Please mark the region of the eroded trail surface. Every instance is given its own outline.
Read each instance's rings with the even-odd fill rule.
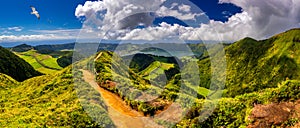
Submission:
[[[108,113],[110,117],[118,128],[158,128],[162,127],[154,122],[150,117],[145,117],[140,113],[132,109],[128,106],[126,104],[120,97],[115,94],[104,89],[99,87],[97,83],[95,81],[95,75],[90,72],[86,70],[81,70],[83,73],[83,79],[93,87],[100,92],[101,95],[104,100],[104,101],[108,107]]]

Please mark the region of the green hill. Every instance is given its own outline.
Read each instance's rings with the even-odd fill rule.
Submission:
[[[176,126],[179,127],[203,127],[207,128],[224,127],[234,128],[239,127],[243,128],[250,125],[256,125],[256,127],[290,127],[295,125],[300,122],[300,111],[293,109],[294,105],[290,108],[279,106],[283,109],[276,109],[276,107],[272,107],[267,110],[259,109],[259,105],[266,106],[272,103],[273,104],[288,104],[299,103],[300,95],[300,80],[288,80],[282,82],[275,88],[264,89],[259,91],[241,95],[237,96],[234,98],[221,98],[218,102],[216,109],[212,111],[205,111],[206,108],[202,108],[205,103],[209,103],[209,101],[201,100],[194,105],[187,114],[185,118],[179,122]],[[257,117],[254,120],[251,116],[255,113],[254,108],[258,108],[258,113],[264,116]],[[210,112],[212,113],[209,117],[204,115]],[[271,119],[273,121],[266,122]],[[269,119],[269,113],[271,116]]]
[[[299,70],[300,60],[300,29],[295,29],[276,35],[268,39],[259,41],[249,38],[243,39],[225,47],[227,65],[226,74],[226,85],[224,91],[224,97],[216,101],[206,97],[213,91],[208,89],[211,82],[211,64],[205,48],[201,45],[194,44],[190,46],[194,52],[201,51],[197,58],[185,57],[184,61],[191,59],[197,59],[200,73],[200,84],[195,83],[191,75],[189,81],[181,80],[181,77],[189,74],[179,74],[178,65],[176,58],[141,54],[135,55],[131,61],[127,59],[131,57],[121,57],[116,55],[112,52],[104,51],[100,51],[93,66],[94,57],[91,57],[54,73],[49,74],[28,79],[22,82],[17,82],[15,76],[3,74],[0,74],[0,127],[114,127],[113,121],[109,118],[106,105],[104,104],[100,94],[89,86],[82,78],[82,72],[71,68],[75,67],[87,69],[96,73],[96,80],[101,87],[114,93],[125,101],[127,105],[133,109],[142,113],[147,116],[152,116],[163,110],[176,100],[184,108],[188,110],[184,118],[173,127],[203,127],[207,128],[220,127],[241,127],[254,126],[258,124],[262,127],[286,127],[293,126],[300,122],[300,112],[297,108],[296,103],[300,103],[300,74]],[[13,69],[14,73],[20,75],[24,68],[28,72],[30,68],[26,68],[22,67],[21,62],[30,67],[34,71],[30,65],[7,50],[0,49],[0,67],[1,71],[4,69]],[[285,108],[281,111],[274,111],[273,115],[280,115],[282,118],[275,117],[266,121],[267,116],[262,117],[258,116],[256,112],[264,114],[263,108],[271,104],[275,105],[284,104],[295,104],[290,110]],[[86,108],[91,108],[96,112],[92,113],[99,119],[92,118],[83,110]],[[168,120],[154,120],[167,127],[171,127],[172,122]],[[167,80],[165,84],[159,82],[165,73]],[[191,70],[195,70],[193,67],[188,65],[186,69]],[[151,99],[154,95],[156,98],[149,101],[143,101],[148,98]],[[211,111],[205,107],[217,107]],[[129,65],[125,65],[124,62],[129,62]],[[80,90],[75,90],[79,87],[75,85],[79,85]],[[283,111],[287,116],[282,116]],[[70,60],[70,56],[64,59]],[[205,115],[212,113],[209,117]],[[273,111],[274,107],[268,110]],[[89,104],[79,104],[84,102]],[[190,104],[185,104],[188,102],[193,102]],[[217,101],[217,105],[212,103]]]
[[[300,37],[300,29],[294,29],[289,31],[282,33],[265,40],[257,41],[250,38],[246,38],[231,45],[226,48],[227,64],[227,81],[226,85],[227,91],[228,96],[233,96],[241,94],[246,93],[257,91],[266,88],[272,88],[277,86],[281,82],[287,80],[292,79],[296,80],[300,78],[300,49],[299,51],[300,45],[299,41]]]
[[[1,93],[0,101],[1,105],[0,112],[0,126],[3,127],[110,127],[114,126],[112,122],[109,118],[106,112],[106,107],[103,103],[101,96],[82,79],[82,74],[78,71],[73,75],[70,67],[69,67],[53,75],[45,75],[29,79],[20,83],[14,81],[4,75],[0,75],[0,95]],[[98,116],[100,120],[95,120],[89,117],[87,113],[83,109],[88,107],[91,107],[95,109],[94,114]],[[81,90],[75,90],[74,81],[80,86]],[[79,94],[86,94],[85,97],[79,97],[78,99]],[[83,106],[80,103],[84,102],[89,103]],[[92,104],[88,101],[92,99]]]
[[[26,44],[22,44],[11,48],[10,49],[15,52],[25,52],[30,50],[34,48],[35,47]]]
[[[19,56],[19,57],[23,59],[27,62],[36,70],[41,72],[45,74],[50,74],[62,69],[63,68],[59,66],[57,62],[58,59],[51,56],[52,55],[45,54],[41,54],[39,53],[35,50],[28,50],[30,51],[22,52],[15,52],[15,54]]]
[[[23,81],[29,78],[41,75],[41,73],[35,70],[34,69],[32,66],[22,59],[15,55],[15,54],[4,48],[0,47],[0,73],[2,73],[6,74],[10,76],[18,81]]]
[[[299,69],[300,61],[300,49],[299,51],[300,45],[299,41],[300,35],[300,29],[293,29],[274,36],[268,39],[258,41],[254,39],[248,38],[243,39],[225,47],[226,61],[227,65],[226,74],[225,95],[228,97],[234,97],[245,93],[249,93],[261,90],[261,89],[278,87],[277,85],[286,80],[298,80],[300,77],[300,67]],[[201,84],[200,86],[208,88],[210,87],[211,69],[210,58],[204,58],[198,62],[200,71]]]
[[[293,29],[274,36],[268,39],[259,41],[249,38],[243,39],[225,47],[227,65],[226,74],[226,82],[224,94],[227,98],[220,99],[216,109],[212,111],[212,114],[202,122],[203,113],[202,113],[204,101],[200,101],[187,113],[186,118],[176,125],[180,127],[245,127],[251,124],[253,126],[262,125],[259,127],[285,127],[292,126],[298,123],[300,118],[291,115],[296,114],[294,110],[285,112],[290,116],[282,117],[274,117],[273,121],[280,121],[279,123],[269,122],[267,118],[262,117],[252,118],[254,112],[254,108],[262,113],[265,111],[255,105],[262,105],[267,106],[271,104],[280,104],[297,103],[300,98],[299,78],[300,46],[300,29]],[[200,86],[208,88],[210,84],[211,70],[209,57],[199,61],[201,83]],[[282,111],[277,110],[273,107],[268,109],[275,109],[272,115],[282,115]]]
[[[299,79],[300,49],[300,45],[299,41],[300,33],[300,29],[294,29],[289,31],[279,34],[268,39],[259,41],[249,38],[243,39],[225,47],[227,65],[226,76],[226,84],[224,93],[227,98],[222,98],[217,108],[213,111],[213,115],[209,116],[207,121],[203,122],[199,122],[202,107],[205,101],[204,97],[211,91],[204,88],[209,88],[211,75],[210,58],[204,58],[198,61],[201,81],[199,87],[194,86],[192,81],[182,84],[185,90],[180,90],[184,94],[178,93],[180,82],[180,75],[174,75],[169,79],[164,91],[160,96],[159,102],[172,102],[172,98],[176,98],[179,94],[188,96],[197,93],[199,99],[187,115],[184,120],[177,124],[178,127],[219,127],[226,126],[231,127],[246,126],[252,122],[246,119],[254,108],[253,104],[268,104],[274,102],[294,101],[300,98]],[[122,88],[137,88],[142,87],[149,89],[157,90],[158,88],[149,87],[150,83],[149,78],[159,76],[162,72],[159,64],[162,60],[158,61],[152,58],[144,62],[142,58],[149,58],[149,56],[145,57],[140,56],[139,58],[133,58],[130,67],[129,74],[123,73],[129,68],[114,60],[123,61],[119,58],[111,60],[113,53],[104,53],[102,58],[96,61],[96,67],[98,74],[99,84],[111,91],[118,94],[133,108],[145,108],[140,110],[147,114],[153,114],[160,109],[148,104],[144,104],[130,99],[145,95],[139,92],[133,92],[129,95],[125,95],[126,91],[122,92]],[[108,84],[112,81],[122,85],[117,88]],[[132,81],[133,85],[124,84],[127,85],[123,87],[123,83],[129,83],[124,81]],[[112,72],[112,67],[118,68],[117,72]],[[280,123],[283,127],[289,121]],[[127,75],[130,79],[121,78]],[[146,74],[154,71],[150,76]],[[279,127],[279,125],[272,124]],[[169,64],[163,64],[169,66]],[[113,77],[115,75],[118,77]]]
[[[67,50],[73,50],[75,45],[75,43],[67,43],[69,44],[64,44],[48,45],[39,45],[34,47],[35,51],[36,49],[38,53],[45,54],[50,54],[56,51]]]

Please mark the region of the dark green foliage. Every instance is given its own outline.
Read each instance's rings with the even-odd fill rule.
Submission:
[[[211,67],[210,69],[211,65],[210,60],[211,59],[207,58],[205,59],[204,59],[198,62],[199,69],[200,79],[200,85],[201,87],[210,88],[211,84],[211,80],[210,82],[211,76]]]
[[[150,85],[149,81],[145,79],[137,73],[134,72],[124,64],[123,60],[119,57],[111,52],[105,51],[107,52],[101,52],[101,57],[96,60],[95,65],[96,72],[98,73],[96,79],[100,86],[110,91],[115,93],[121,97],[130,107],[138,111],[142,112],[146,115],[150,115],[150,116],[154,115],[157,111],[162,110],[171,100],[175,100],[176,96],[176,92],[166,92],[161,95],[156,99],[150,102],[139,101],[135,99],[137,99],[142,96],[143,96],[144,90],[148,90],[146,95],[150,95],[157,94],[157,90],[158,86],[154,87]],[[145,56],[152,57],[151,55],[141,55],[137,57]],[[153,60],[160,58],[158,57],[153,57]],[[168,59],[164,59],[164,61],[168,61]],[[117,88],[113,83],[117,84]],[[140,59],[134,59],[135,61]],[[162,90],[165,87],[161,87]],[[141,63],[140,61],[136,63]]]
[[[48,54],[52,53],[56,51],[64,50],[68,49],[66,50],[73,50],[75,45],[75,43],[68,43],[70,44],[65,44],[49,45],[43,45],[35,46],[34,49],[38,51],[38,53],[44,54]]]
[[[166,76],[169,81],[174,75],[179,73],[179,65],[180,61],[179,61],[174,57],[166,57],[153,55],[147,54],[136,54],[133,56],[126,56],[121,58],[127,63],[130,63],[129,66],[130,69],[136,73],[140,72],[145,69],[149,66],[154,62],[157,61],[166,63],[170,63],[175,64],[175,68],[171,68],[168,70],[164,71]],[[131,60],[128,59],[131,58]],[[131,62],[128,62],[129,61]]]
[[[71,51],[70,51],[65,54],[61,54],[59,58],[57,60],[58,65],[62,67],[66,67],[72,64],[73,63],[83,59],[84,57],[79,54],[79,53]]]
[[[290,80],[281,83],[278,88],[261,90],[262,91],[241,95],[234,98],[222,98],[219,102],[217,106],[213,111],[211,115],[204,121],[201,120],[201,117],[204,117],[202,111],[204,102],[198,102],[194,107],[190,109],[185,118],[185,119],[180,122],[177,126],[198,127],[205,127],[209,128],[226,126],[227,127],[236,127],[247,126],[250,121],[247,117],[250,111],[254,106],[254,104],[264,104],[272,102],[294,101],[300,99],[300,81],[290,81]],[[291,119],[284,123],[291,124],[295,123],[297,120]]]
[[[258,41],[250,38],[246,38],[233,44],[228,46],[225,48],[227,65],[226,76],[226,82],[225,86],[226,92],[226,96],[231,97],[246,93],[254,92],[263,89],[276,87],[278,83],[288,79],[299,79],[300,75],[300,70],[299,66],[300,56],[299,57],[300,51],[300,44],[296,42],[292,42],[296,39],[300,37],[300,30],[294,29],[281,34],[279,34],[269,39]],[[205,58],[207,59],[200,60],[199,65],[201,82],[200,86],[208,88],[210,84],[210,63],[209,58]]]
[[[33,49],[33,46],[31,46],[26,44],[22,44],[11,48],[10,49],[15,52],[25,52],[30,50]]]
[[[58,59],[57,60],[58,65],[62,67],[66,67],[70,65],[71,63],[72,65],[72,56],[63,56]]]
[[[233,98],[221,98],[216,108],[208,118],[203,121],[203,112],[201,112],[204,102],[200,101],[189,110],[184,120],[177,124],[177,127],[203,127],[207,128],[220,127],[245,127],[252,121],[247,118],[255,104],[268,104],[273,102],[277,103],[282,102],[289,101],[293,102],[300,99],[299,68],[300,56],[300,45],[298,42],[300,35],[300,29],[294,29],[265,40],[259,41],[250,38],[246,38],[233,44],[226,46],[227,75],[225,95]],[[200,72],[201,86],[208,88],[210,84],[211,71],[209,58],[198,61]],[[291,126],[298,122],[298,119],[290,119],[283,123],[284,126]],[[274,127],[279,127],[272,124],[270,124]]]
[[[206,57],[207,55],[207,49],[205,45],[206,44],[201,43],[197,43],[195,44],[188,44],[188,45],[193,53],[194,53],[195,56],[200,59]]]
[[[0,47],[0,73],[3,73],[8,75],[12,77],[18,81],[23,81],[29,78],[34,77],[39,75],[43,75],[41,73],[35,70],[34,69],[31,65],[8,50],[4,48]]]
[[[140,72],[141,71],[147,67],[152,63],[155,61],[154,58],[149,55],[143,54],[134,54],[136,55],[132,56],[123,57],[124,60],[130,61],[130,65],[129,66],[132,70],[136,72]],[[131,60],[127,60],[127,58],[131,58]]]
[[[273,91],[271,95],[272,95],[272,100],[273,98],[275,102],[286,101],[294,101],[300,99],[300,82],[298,81],[288,81],[284,82],[282,86],[278,89],[275,91]]]

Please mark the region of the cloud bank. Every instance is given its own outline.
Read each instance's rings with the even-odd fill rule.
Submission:
[[[149,1],[143,0],[104,0],[102,1],[88,1],[83,5],[78,5],[75,12],[76,17],[86,19],[82,28],[92,30],[89,32],[97,32],[99,37],[100,38],[109,39],[132,40],[157,40],[177,37],[184,40],[211,40],[234,41],[247,37],[251,37],[257,39],[263,39],[280,32],[296,27],[300,27],[300,0],[236,0],[219,0],[219,4],[228,3],[233,4],[242,8],[242,12],[229,16],[229,19],[226,23],[209,19],[209,23],[203,23],[199,22],[199,26],[187,27],[181,26],[177,24],[172,25],[163,22],[158,26],[151,25],[156,15],[157,16],[170,16],[175,17],[185,22],[194,21],[205,14],[199,9],[195,9],[195,6],[189,3],[182,3],[178,0],[153,0]],[[134,28],[139,25],[146,26],[143,28]],[[155,12],[154,16],[149,12]]]
[[[246,37],[251,37],[257,39],[262,39],[267,38],[275,34],[294,28],[300,27],[300,0],[219,0],[219,4],[230,3],[242,8],[242,12],[233,15],[228,12],[223,12],[224,14],[228,13],[229,18],[227,22],[209,20],[203,11],[187,0],[104,0],[100,1],[87,1],[82,5],[78,5],[75,11],[75,16],[79,19],[83,21],[83,26],[81,30],[77,29],[61,30],[33,30],[29,32],[31,34],[24,34],[24,28],[20,26],[16,26],[5,28],[1,28],[0,42],[34,41],[51,40],[58,40],[79,39],[79,41],[87,41],[91,40],[96,41],[100,39],[125,40],[161,40],[178,38],[184,40],[198,40],[221,41],[236,41]],[[156,17],[163,17],[166,16],[172,16],[190,25],[188,28],[181,25],[163,22],[156,25],[152,24]]]
[[[35,34],[26,34],[14,35],[11,33],[5,33],[2,35],[0,35],[0,42],[20,42],[33,41],[37,41],[54,40],[65,40],[76,39],[78,34],[80,30],[78,29],[69,29],[67,30],[29,30],[33,33],[37,33]],[[13,31],[17,31],[19,29],[14,28],[10,29]]]

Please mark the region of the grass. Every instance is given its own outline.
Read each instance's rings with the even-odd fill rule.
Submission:
[[[300,59],[299,31],[293,31],[288,34],[284,33],[263,41],[258,41],[248,38],[231,45],[226,48],[227,66],[226,97],[219,99],[217,104],[212,104],[213,99],[204,99],[211,93],[222,93],[220,92],[211,92],[206,85],[210,85],[211,71],[209,57],[198,62],[202,87],[195,86],[192,79],[188,81],[182,81],[179,73],[166,83],[168,84],[164,87],[164,91],[155,102],[166,100],[171,101],[177,100],[188,110],[185,116],[175,127],[245,127],[251,123],[248,117],[255,104],[266,104],[284,102],[294,102],[300,99],[299,63]],[[90,118],[84,110],[84,107],[89,107],[99,111],[94,114],[99,116],[102,127],[109,127],[114,125],[106,112],[106,108],[99,94],[87,88],[88,85],[80,78],[83,75],[77,71],[72,75],[70,67],[54,73],[29,79],[23,82],[17,82],[8,76],[0,74],[0,127],[100,127],[94,120]],[[157,111],[162,109],[161,106],[155,106],[137,101],[131,100],[141,94],[137,91],[131,93],[131,89],[136,88],[139,90],[151,89],[154,91],[162,88],[151,87],[146,79],[156,79],[163,75],[165,70],[174,69],[174,64],[160,62],[159,58],[139,73],[130,72],[126,72],[128,68],[117,60],[112,60],[112,52],[107,52],[94,64],[98,73],[97,78],[97,82],[101,83],[106,89],[118,94],[131,107],[145,114],[152,115]],[[41,70],[41,65],[37,64],[32,56],[36,51],[30,51],[20,55],[35,67]],[[81,67],[93,70],[91,65],[93,58],[92,57],[78,63]],[[47,56],[39,55],[38,59],[49,65],[54,61]],[[112,81],[119,83],[118,88],[110,87],[104,83]],[[299,119],[289,119],[287,125],[294,124]],[[75,91],[76,87],[74,83],[78,83],[84,90]],[[195,97],[187,92],[195,92],[201,95],[201,98]],[[92,101],[97,102],[82,106],[81,101],[87,102]],[[206,107],[217,107],[212,110],[207,109]],[[194,70],[194,67],[186,67],[190,70]],[[279,125],[272,124],[272,127],[279,127]],[[202,117],[207,117],[204,122]],[[211,116],[204,116],[211,113]],[[204,106],[206,102],[209,106]],[[43,61],[49,59],[49,62]],[[113,67],[118,70],[112,70]]]
[[[187,81],[182,81],[180,76],[189,74],[180,74],[172,78],[167,84],[164,91],[161,96],[161,99],[170,101],[179,96],[184,97],[179,99],[180,103],[187,103],[193,100],[193,96],[197,93],[197,102],[191,106],[191,110],[187,114],[187,116],[176,126],[180,127],[246,127],[250,122],[246,119],[250,113],[254,103],[265,104],[275,102],[290,101],[294,101],[300,98],[299,85],[299,66],[300,58],[299,53],[300,31],[298,30],[275,36],[269,39],[258,41],[250,38],[246,38],[242,40],[230,45],[225,48],[227,65],[226,74],[222,74],[226,79],[224,93],[220,91],[213,92],[209,90],[211,84],[216,84],[215,89],[223,86],[217,86],[221,83],[222,78],[216,78],[214,82],[211,82],[212,70],[210,58],[205,58],[198,61],[198,65],[200,73],[200,88],[191,75]],[[165,69],[169,69],[170,65],[162,66],[163,63],[157,57],[154,62],[137,74],[132,73],[138,77],[131,77],[136,78],[141,77],[149,80],[158,78],[164,74]],[[135,107],[144,109],[137,109],[147,114],[157,110],[157,108],[147,104],[135,105],[140,104],[123,96],[125,92],[120,93],[117,89],[112,88],[111,91],[118,94],[124,98],[127,103],[135,108]],[[215,102],[214,100],[206,100],[206,96],[211,94],[210,99],[217,95],[225,94],[226,97],[220,99],[218,104],[212,104],[217,108],[209,112],[201,112],[202,108],[206,101],[211,102]],[[96,64],[102,66],[96,66],[98,73],[102,73],[101,70],[114,64],[100,60],[110,58],[108,56],[100,59]],[[207,114],[212,113],[205,122],[198,122],[201,117],[200,114]],[[191,72],[196,69],[192,66],[187,66],[186,69]],[[100,83],[105,80],[104,75],[99,75]],[[141,85],[139,80],[135,79],[135,84]],[[115,81],[120,84],[126,83],[121,81]],[[215,56],[218,56],[220,53],[216,51]],[[128,88],[125,93],[131,92]],[[124,85],[124,88],[129,87],[129,85]],[[218,51],[218,48],[211,50]],[[218,71],[221,69],[213,69]],[[112,73],[108,71],[107,74]]]
[[[63,69],[57,63],[57,58],[53,58],[52,56],[48,55],[40,54],[38,53],[34,50],[30,50],[30,51],[18,53],[16,52],[15,54],[19,56],[19,57],[23,59],[31,65],[33,66],[33,68],[45,74],[51,74],[57,72],[57,70]]]
[[[174,68],[174,64],[159,62],[161,61],[156,61],[154,62],[147,67],[147,68],[140,72],[138,74],[142,76],[146,79],[151,80],[156,79],[158,76],[163,75],[165,70],[170,70],[168,69]]]
[[[229,127],[246,127],[252,121],[247,118],[254,106],[253,104],[268,104],[274,102],[295,101],[300,98],[300,82],[296,80],[289,80],[281,83],[277,88],[267,89],[262,90],[258,92],[254,92],[246,94],[240,95],[234,98],[224,98],[220,99],[217,105],[217,108],[212,111],[212,115],[207,118],[206,121],[201,122],[199,119],[201,119],[200,115],[202,110],[204,110],[203,105],[206,102],[210,102],[210,100],[198,100],[193,108],[187,113],[186,118],[180,121],[177,125],[177,127],[220,127],[224,126]],[[272,127],[278,127],[281,125],[276,124],[272,124]],[[206,115],[201,115],[204,116]]]
[[[42,67],[44,67],[38,63],[31,55],[19,53],[16,53],[19,57],[23,59],[30,64],[33,68],[37,70],[38,69]]]
[[[81,77],[81,73],[77,71],[76,75],[72,75],[72,71],[70,67],[60,71],[55,74],[41,76],[29,79],[23,82],[18,83],[4,75],[0,75],[0,83],[4,83],[6,84],[5,88],[0,88],[0,95],[1,93],[0,102],[1,110],[0,119],[0,126],[3,127],[110,127],[114,125],[106,113],[106,108],[99,94],[95,90],[88,87],[89,86]],[[91,119],[83,109],[89,107],[93,107],[97,116],[101,121]],[[75,90],[76,87],[74,81],[82,88],[79,90]],[[89,98],[93,98],[93,103],[89,103]],[[85,94],[83,98],[78,94]],[[80,104],[84,102],[89,104]],[[96,123],[95,121],[99,122],[101,123]]]

